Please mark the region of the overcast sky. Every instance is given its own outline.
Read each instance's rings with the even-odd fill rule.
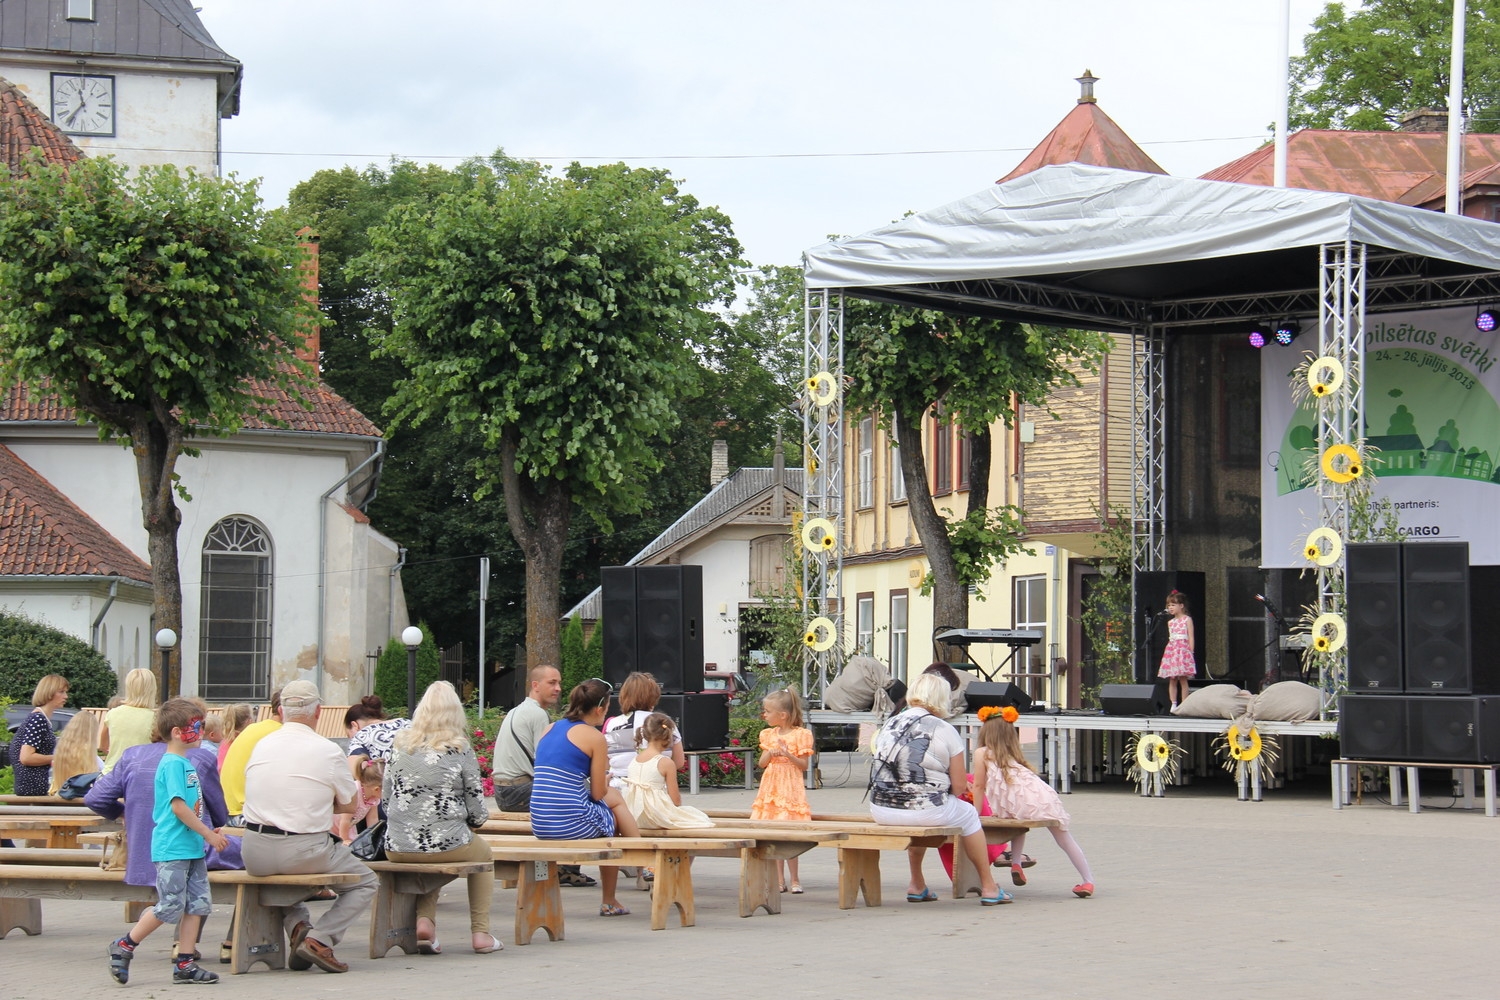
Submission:
[[[789,265],[830,234],[854,234],[970,194],[1008,172],[1076,104],[1079,74],[1093,70],[1100,106],[1171,174],[1195,176],[1257,148],[1276,114],[1277,0],[993,0],[989,2],[762,0],[752,3],[572,0],[517,3],[507,0],[199,0],[205,25],[221,46],[245,65],[242,112],[224,123],[225,171],[262,179],[266,202],[281,205],[291,187],[321,169],[386,162],[392,156],[447,165],[496,150],[557,165],[620,161],[669,169],[690,193],[728,213],[750,261]],[[1292,50],[1296,55],[1322,0],[1291,0]]]

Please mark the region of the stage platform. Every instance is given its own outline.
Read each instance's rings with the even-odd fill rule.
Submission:
[[[1182,785],[1223,771],[1219,756],[1212,751],[1212,741],[1226,732],[1232,721],[1225,719],[1184,718],[1177,716],[1116,716],[1085,712],[1025,712],[1017,723],[1022,729],[1036,729],[1041,760],[1039,770],[1060,793],[1071,794],[1076,761],[1078,783],[1098,783],[1108,775],[1124,775],[1130,764],[1124,760],[1125,734],[1151,732],[1182,744],[1184,755],[1175,784]],[[1274,788],[1303,773],[1313,750],[1304,740],[1336,736],[1337,722],[1314,720],[1301,723],[1256,721],[1256,728],[1262,736],[1276,736],[1280,745],[1271,783]],[[808,712],[809,725],[877,725],[881,720],[873,713],[844,713],[815,709]],[[1258,768],[1253,778],[1243,776],[1236,786],[1239,800],[1261,801],[1264,791]],[[971,757],[980,721],[971,713],[948,720],[966,737]],[[1142,795],[1152,794],[1149,784],[1143,784]],[[1338,780],[1334,772],[1329,781]]]

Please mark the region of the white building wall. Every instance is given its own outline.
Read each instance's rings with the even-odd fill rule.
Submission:
[[[741,669],[739,662],[739,611],[742,604],[753,603],[750,587],[750,541],[778,529],[762,524],[728,526],[716,530],[709,539],[684,547],[676,561],[686,564],[697,564],[703,566],[704,659],[719,671],[737,671]]]
[[[98,648],[121,678],[130,670],[140,666],[155,667],[150,655],[150,631],[151,601],[149,592],[140,588],[121,586],[114,603],[108,603],[108,582],[74,585],[69,589],[61,589],[50,577],[46,583],[16,582],[0,584],[0,608],[49,625],[86,643],[92,642],[92,623],[109,606],[100,628]]]
[[[319,497],[348,473],[347,452],[296,448],[290,437],[200,441],[201,456],[179,458],[178,470],[191,501],[177,500],[182,516],[177,543],[183,598],[183,692],[196,693],[203,543],[209,531],[223,518],[242,515],[262,525],[271,537],[273,552],[272,687],[309,674],[318,665]],[[87,438],[8,438],[6,442],[18,455],[140,557],[149,562],[133,455],[123,448]],[[346,498],[342,486],[327,503],[342,530],[329,532],[327,618],[338,625],[324,630],[332,655],[325,653],[325,667],[337,665],[327,678],[339,688],[323,692],[330,704],[340,703],[335,696],[368,694],[369,679],[363,676],[364,652],[386,639],[386,616],[351,615],[357,587],[376,587],[385,602],[389,583],[367,565],[371,537],[384,539],[368,525],[358,524],[334,502]],[[385,540],[386,570],[395,563],[394,545]],[[88,639],[87,622],[81,631],[67,630]],[[357,543],[351,532],[360,529]]]
[[[112,137],[69,135],[72,140],[89,155],[111,155],[133,169],[146,164],[170,163],[211,175],[218,173],[219,116],[217,102],[217,80],[214,76],[185,73],[182,67],[152,66],[90,58],[81,71],[93,75],[115,76],[116,135]],[[24,62],[0,62],[0,75],[12,81],[45,115],[51,116],[51,73],[80,71],[75,61],[70,57],[64,63]]]

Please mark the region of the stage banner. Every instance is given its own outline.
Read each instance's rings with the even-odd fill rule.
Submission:
[[[1377,477],[1376,494],[1394,502],[1402,528],[1412,540],[1468,541],[1472,564],[1500,565],[1500,475],[1495,464],[1500,452],[1500,331],[1478,333],[1473,306],[1371,316],[1366,321],[1366,366],[1362,433],[1369,447],[1369,465]],[[1292,407],[1291,371],[1316,344],[1306,333],[1289,348],[1269,345],[1261,350],[1263,471],[1262,494],[1263,566],[1283,568],[1307,567],[1302,551],[1306,534],[1320,523],[1316,484],[1315,420],[1311,405]]]

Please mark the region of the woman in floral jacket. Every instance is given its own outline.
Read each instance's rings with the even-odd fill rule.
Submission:
[[[387,814],[386,852],[392,862],[491,861],[491,849],[473,832],[489,819],[477,759],[467,737],[467,722],[458,695],[450,682],[438,681],[430,685],[414,712],[410,727],[397,734],[385,771],[383,791]],[[482,955],[498,951],[503,946],[490,932],[490,910],[494,878],[492,866],[467,878],[473,951]],[[417,933],[419,952],[438,955],[442,949],[436,935],[435,917],[439,891],[420,896],[417,906]]]

